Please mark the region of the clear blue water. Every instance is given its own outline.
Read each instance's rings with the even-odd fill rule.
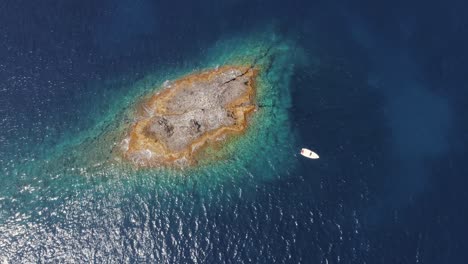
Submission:
[[[39,2],[6,0],[0,6],[0,260],[13,263],[62,262],[236,263],[462,263],[466,261],[467,205],[465,151],[468,139],[466,131],[468,30],[467,6],[461,1],[438,2],[370,1],[337,2],[333,1],[206,1],[202,3],[141,1],[81,1],[73,3],[49,0]],[[143,89],[186,70],[211,66],[223,60],[222,54],[239,54],[247,50],[242,44],[257,38],[261,33],[272,32],[300,47],[300,56],[278,56],[273,64],[277,70],[273,76],[284,101],[268,120],[272,125],[258,149],[268,153],[278,150],[275,154],[229,159],[235,166],[190,174],[167,180],[159,171],[140,173],[106,170],[96,171],[83,175],[75,165],[77,156],[86,158],[80,148],[63,159],[55,159],[56,152],[63,154],[69,144],[81,144],[84,139],[97,136],[103,127]],[[322,158],[316,161],[302,159],[295,151],[304,146],[316,150]],[[246,153],[253,153],[249,143]]]

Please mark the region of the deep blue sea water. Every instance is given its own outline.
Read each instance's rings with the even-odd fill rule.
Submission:
[[[466,183],[467,111],[468,5],[461,1],[305,1],[180,1],[121,0],[113,1],[15,1],[0,1],[0,260],[9,263],[87,262],[198,263],[465,263],[468,258],[466,242],[468,217]],[[203,194],[188,188],[168,187],[149,180],[105,179],[100,175],[86,179],[77,175],[62,179],[67,172],[45,173],[34,169],[34,164],[43,160],[49,149],[59,145],[66,139],[92,129],[119,98],[128,93],[127,89],[151,72],[197,64],[193,60],[205,56],[209,48],[231,36],[240,36],[268,27],[299,44],[310,63],[296,67],[289,84],[293,102],[288,110],[295,147],[310,147],[322,156],[316,161],[303,159],[292,151],[289,155],[296,161],[293,169],[280,170],[267,181],[255,181],[258,171],[242,172],[250,177],[243,183],[235,182],[237,175],[227,175],[231,180],[209,188]]]

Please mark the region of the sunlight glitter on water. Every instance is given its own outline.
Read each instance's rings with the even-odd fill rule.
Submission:
[[[288,40],[282,40],[272,32],[227,38],[208,50],[206,58],[192,59],[198,63],[188,63],[169,74],[159,73],[148,76],[131,87],[120,98],[114,96],[107,111],[96,110],[96,117],[88,120],[98,120],[91,129],[62,136],[58,144],[40,147],[36,160],[17,165],[13,161],[11,173],[19,176],[7,179],[7,188],[1,188],[2,206],[0,230],[0,246],[7,249],[6,258],[29,261],[54,259],[81,262],[112,258],[127,261],[133,260],[175,263],[189,259],[195,262],[222,261],[227,256],[232,259],[248,258],[255,259],[254,253],[244,248],[254,247],[266,252],[274,250],[256,242],[256,237],[263,237],[269,234],[256,231],[261,229],[263,221],[271,221],[270,212],[262,212],[282,209],[272,205],[267,209],[253,202],[263,183],[279,179],[282,172],[294,168],[294,157],[288,154],[294,152],[294,136],[290,129],[288,110],[291,104],[289,81],[294,70],[293,65],[299,63],[300,49]],[[210,150],[206,152],[220,160],[203,164],[198,168],[182,171],[158,169],[135,170],[131,167],[105,163],[113,137],[106,136],[119,126],[126,114],[121,109],[130,109],[132,102],[166,80],[200,68],[207,68],[229,63],[255,60],[267,50],[269,54],[256,62],[267,70],[260,75],[257,96],[257,100],[262,106],[251,121],[251,128],[241,137],[219,150]],[[227,252],[216,252],[216,246],[227,242]],[[234,230],[230,230],[227,219],[238,221],[234,226]],[[248,212],[253,216],[248,219],[242,219],[242,215]],[[97,97],[89,99],[98,101],[104,99]],[[286,244],[286,250],[290,251],[291,245]],[[241,224],[248,226],[248,231]],[[225,241],[225,234],[230,238]]]

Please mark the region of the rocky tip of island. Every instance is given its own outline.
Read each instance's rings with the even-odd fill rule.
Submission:
[[[195,164],[197,153],[210,145],[222,143],[231,135],[243,132],[247,127],[247,118],[256,108],[255,101],[255,85],[258,69],[251,66],[225,66],[185,76],[177,80],[164,82],[163,88],[138,104],[133,122],[119,146],[121,154],[125,159],[138,166],[147,167],[170,166],[183,167]]]

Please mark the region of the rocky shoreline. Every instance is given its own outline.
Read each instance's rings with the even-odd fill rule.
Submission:
[[[162,90],[154,94],[149,98],[138,104],[134,122],[129,129],[119,146],[123,157],[137,166],[148,167],[168,166],[183,167],[195,164],[197,160],[196,154],[202,149],[216,142],[225,141],[230,135],[244,131],[247,126],[247,118],[256,108],[255,101],[255,85],[258,69],[250,66],[225,66],[192,74],[173,81],[166,81]]]

